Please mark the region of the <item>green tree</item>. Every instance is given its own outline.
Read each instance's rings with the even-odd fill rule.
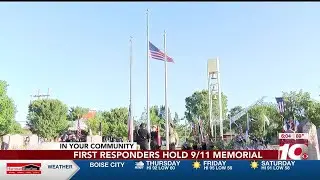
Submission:
[[[228,122],[229,124],[228,126],[230,129],[229,125],[230,127],[230,122],[231,118],[235,116],[237,114],[244,110],[245,109],[240,106],[236,106],[236,107],[230,109],[228,116]],[[240,119],[241,120],[237,120],[233,125],[232,123],[232,128],[234,131],[236,127],[237,128],[236,124],[235,123],[239,124],[237,123],[242,120]]]
[[[245,109],[240,106],[236,106],[236,107],[230,109],[229,114],[229,115],[227,116],[232,117],[244,110]]]
[[[15,118],[15,114],[16,112],[14,102],[7,94],[7,89],[8,85],[5,81],[1,81],[0,79],[0,136],[3,135],[10,133],[12,133],[12,130],[16,129],[15,128],[16,123],[14,119]]]
[[[21,127],[20,123],[19,123],[15,121],[11,124],[9,131],[13,134],[24,134],[27,132]]]
[[[89,109],[87,108],[85,108],[77,106],[75,107],[71,107],[70,109],[67,117],[68,121],[74,121],[80,118],[84,115],[89,112]]]
[[[262,103],[264,104],[257,105],[252,107],[248,112],[250,120],[249,125],[249,133],[250,133],[258,137],[266,137],[264,136],[272,137],[276,136],[280,131],[282,127],[282,120],[280,114],[278,113],[276,105],[271,103]],[[238,125],[242,127],[243,131],[246,131],[247,127],[247,114],[245,114],[239,119],[235,122]],[[229,116],[233,116],[244,109],[239,106],[235,107],[230,110]],[[267,122],[265,118],[269,119],[269,125]],[[234,123],[232,128],[235,128],[236,126]]]
[[[88,128],[88,132],[90,129],[93,135],[98,135],[100,130],[100,124],[101,122],[101,127],[102,133],[103,135],[107,135],[109,131],[109,127],[110,127],[106,121],[103,118],[102,113],[104,112],[97,112],[95,116],[95,117],[88,119],[86,122]]]
[[[262,137],[266,136],[273,137],[277,135],[281,130],[282,126],[282,120],[280,115],[277,110],[277,108],[275,104],[261,104],[263,105],[258,105],[249,110],[249,113],[250,117],[255,118],[253,119],[255,120],[250,122],[250,131],[248,131],[258,137]],[[269,120],[269,124],[265,121],[265,117]],[[246,119],[246,118],[247,117],[243,118]]]
[[[160,132],[163,133],[164,133],[165,127],[165,120],[161,110],[162,109],[157,106],[152,106],[150,109],[150,115],[151,127],[152,125],[159,126],[160,126]]]
[[[153,125],[160,126],[160,134],[163,138],[165,134],[165,120],[163,114],[162,114],[163,112],[159,106],[158,106],[155,105],[150,107],[150,120],[151,126]],[[146,123],[147,121],[147,117],[146,108],[145,110],[142,114],[139,121],[138,125],[142,123]]]
[[[180,119],[178,114],[176,111],[173,119],[173,124],[176,125],[182,120]]]
[[[297,120],[299,121],[303,121],[308,120],[314,124],[318,127],[320,127],[320,103],[310,97],[310,93],[308,92],[304,92],[302,90],[298,91],[284,92],[283,95],[285,103],[285,109],[284,118],[287,119],[293,117]]]
[[[106,111],[102,112],[101,119],[102,117],[102,123],[103,128],[105,126],[106,131],[103,131],[103,135],[111,135],[117,137],[127,137],[128,132],[128,125],[127,127],[128,119],[128,109],[124,107],[119,108],[111,109],[110,111]]]
[[[320,103],[314,101],[310,103],[307,112],[306,110],[306,115],[309,120],[317,127],[320,127]]]
[[[158,115],[161,119],[166,120],[166,116],[165,107],[166,106],[162,105],[159,107],[159,111]],[[173,123],[173,121],[170,108],[168,106],[168,119],[170,123]]]
[[[283,96],[285,103],[285,111],[284,116],[286,119],[292,117],[296,117],[294,118],[300,121],[305,120],[306,120],[307,116],[306,117],[306,112],[307,112],[311,102],[311,105],[313,101],[310,96],[310,93],[300,90],[299,92],[293,91],[289,92],[285,92],[284,91]]]
[[[188,121],[194,123],[200,118],[204,123],[205,130],[210,134],[209,119],[209,107],[208,96],[208,92],[207,90],[203,90],[201,91],[197,91],[195,92],[190,96],[185,99],[186,106],[185,116]],[[213,114],[213,119],[218,119],[219,115],[219,110],[218,99],[214,97],[216,97],[217,96],[212,96],[213,107],[213,111],[212,116]],[[224,121],[227,117],[227,98],[228,97],[223,94],[222,95],[222,110],[223,119]],[[228,128],[228,126],[226,127],[223,128]]]
[[[58,137],[61,132],[65,131],[68,127],[67,114],[68,110],[67,106],[60,101],[55,99],[39,99],[41,100],[36,100],[32,102],[29,106],[29,110],[28,115],[27,117],[28,121],[27,123],[33,133],[43,138],[50,140],[55,138]]]
[[[188,139],[190,135],[190,133],[191,127],[187,124],[177,124],[175,127],[175,129],[178,135],[181,142],[184,143],[187,137]]]

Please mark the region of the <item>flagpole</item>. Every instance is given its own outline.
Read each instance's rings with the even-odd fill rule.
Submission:
[[[263,136],[265,136],[265,132],[266,120],[264,120],[263,132]]]
[[[202,144],[203,141],[202,136],[203,135],[202,122],[200,116],[198,117],[199,131],[200,131],[199,136],[199,144]]]
[[[132,110],[133,112],[132,105],[133,105],[132,102],[132,73],[133,57],[133,46],[132,39],[134,38],[130,37],[130,105],[129,109],[130,107],[129,114],[130,112],[129,116],[130,120],[129,118],[129,129],[130,133],[129,131],[130,142],[133,142],[133,118],[132,113],[133,115]]]
[[[146,23],[147,31],[146,29],[147,33],[147,129],[150,133],[151,130],[150,125],[150,103],[149,105],[150,101],[149,86],[149,81],[150,79],[149,74],[150,76],[149,69],[150,64],[149,57],[149,11],[148,8],[146,13],[147,15],[146,21],[147,25]]]
[[[232,126],[231,117],[229,123],[230,134],[230,138],[231,140],[233,135],[232,130]]]
[[[249,113],[247,113],[247,130],[246,137],[247,135],[246,139],[248,143],[249,137],[249,121],[250,123]]]
[[[169,150],[170,139],[169,134],[169,119],[168,115],[169,116],[168,110],[167,93],[167,61],[166,44],[166,31],[164,31],[164,52],[165,74],[165,105],[166,121],[166,150]]]
[[[263,137],[265,134],[265,122],[264,120],[263,131]]]

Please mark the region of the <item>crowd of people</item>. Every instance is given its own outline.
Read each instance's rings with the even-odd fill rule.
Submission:
[[[150,134],[144,122],[140,126],[136,126],[133,133],[133,140],[140,146],[140,150],[161,150],[162,144],[162,140],[159,130],[157,126],[152,126]],[[268,141],[262,138],[258,138],[250,134],[248,139],[242,132],[241,127],[238,134],[231,140],[233,145],[229,148],[238,150],[259,149],[267,149]],[[208,150],[225,148],[226,147],[216,147],[216,142],[207,138],[202,138],[206,140],[202,141],[203,142],[195,140],[191,141],[187,138],[180,148],[183,150]],[[84,137],[78,137],[76,132],[69,132],[64,133],[60,138],[60,142],[86,142]],[[173,125],[171,123],[171,127],[169,133],[170,138],[168,144],[169,142],[169,150],[175,150],[179,141],[173,129]],[[110,135],[108,136],[103,136],[102,139],[103,142],[125,142],[121,137],[114,137]],[[222,142],[223,146],[225,142]]]
[[[70,132],[67,132],[65,133],[61,136],[59,141],[62,142],[84,142],[83,139],[84,138],[78,137],[77,136],[75,132],[68,131]]]

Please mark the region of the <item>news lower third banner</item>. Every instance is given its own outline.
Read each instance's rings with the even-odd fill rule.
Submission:
[[[220,179],[224,178],[243,179],[248,179],[259,178],[259,180],[266,179],[285,178],[294,177],[294,179],[317,179],[320,165],[320,161],[313,160],[288,161],[260,161],[239,160],[219,161],[203,160],[199,161],[189,160],[183,160],[177,161],[169,160],[163,161],[159,160],[155,161],[115,160],[53,160],[47,161],[43,160],[39,161],[15,160],[2,160],[0,163],[0,179],[12,179],[16,180],[21,179],[30,179],[34,180],[39,179],[47,179],[64,180],[71,179],[75,180],[100,179],[133,179],[141,177],[150,178],[153,180],[174,179],[205,178],[213,178]]]

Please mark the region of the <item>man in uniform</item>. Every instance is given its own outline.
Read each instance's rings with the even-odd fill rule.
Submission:
[[[139,126],[135,126],[135,128],[133,132],[133,141],[139,144],[139,136],[138,132],[139,130]]]
[[[143,123],[140,125],[140,129],[138,130],[139,142],[138,142],[140,146],[140,150],[149,150],[149,148],[150,134],[146,128],[146,124],[144,123]]]

